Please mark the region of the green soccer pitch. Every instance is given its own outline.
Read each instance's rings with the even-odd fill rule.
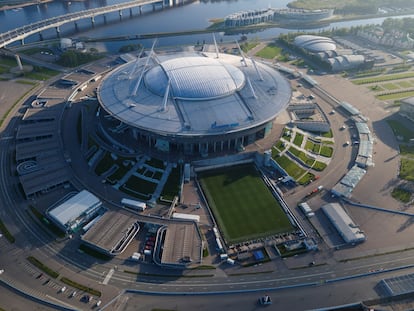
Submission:
[[[294,228],[278,202],[267,187],[261,177],[254,165],[248,164],[199,173],[201,186],[205,194],[211,209],[227,243],[234,243],[286,232],[291,232]]]

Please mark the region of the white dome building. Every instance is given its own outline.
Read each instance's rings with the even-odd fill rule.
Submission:
[[[237,56],[224,54],[188,52],[157,55],[153,52],[148,56],[125,64],[117,68],[102,81],[97,93],[101,107],[110,115],[121,122],[122,127],[129,130],[131,139],[152,149],[165,152],[172,151],[183,155],[200,156],[228,150],[237,150],[267,135],[271,130],[273,121],[281,111],[285,109],[289,103],[291,95],[290,85],[280,73],[267,65]],[[110,131],[106,130],[106,134],[111,135]]]
[[[332,51],[336,50],[336,42],[331,39],[326,37],[310,35],[302,35],[295,37],[294,42],[295,45],[304,49],[310,52],[315,53],[328,51]]]

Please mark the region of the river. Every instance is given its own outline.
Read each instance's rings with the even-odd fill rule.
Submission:
[[[121,22],[117,12],[107,15],[108,24],[104,24],[102,16],[95,17],[96,25],[93,29],[89,19],[78,22],[80,31],[76,32],[72,23],[61,26],[61,35],[73,37],[106,37],[164,32],[174,32],[204,29],[211,24],[210,20],[216,18],[223,18],[227,15],[239,11],[270,7],[279,8],[285,7],[289,1],[285,0],[221,0],[212,1],[207,0],[194,2],[182,6],[153,12],[151,7],[147,8],[145,14],[139,15],[137,7],[134,11],[134,17],[129,17],[129,12],[125,11]],[[40,20],[77,11],[125,2],[120,0],[88,0],[84,1],[57,1],[15,9],[0,11],[0,33]],[[157,41],[157,46],[169,46],[185,44],[194,44],[198,42],[213,42],[212,36],[208,34],[198,34],[197,35],[161,38]],[[270,28],[246,34],[249,39],[267,39],[276,37],[282,33],[286,33],[290,31],[307,30],[298,28],[294,29]],[[377,18],[333,23],[327,26],[310,30],[316,32],[321,30],[367,24],[380,24],[385,18]],[[117,51],[119,47],[126,44],[126,42],[106,42],[94,44],[97,49],[113,52]],[[241,34],[231,36],[220,33],[215,35],[218,41],[231,41],[239,38]],[[55,38],[56,34],[54,28],[42,33],[44,38]],[[39,37],[35,35],[24,40],[28,42],[38,41]],[[152,40],[141,40],[140,43],[147,47],[151,45]]]

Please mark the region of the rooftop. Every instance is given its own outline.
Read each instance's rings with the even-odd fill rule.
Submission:
[[[101,249],[108,254],[115,254],[122,251],[122,244],[138,232],[139,227],[138,224],[138,219],[133,216],[135,215],[119,211],[108,211],[82,236],[82,240],[93,245],[97,248]]]
[[[62,203],[56,207],[49,210],[48,213],[51,217],[64,226],[65,225],[74,220],[84,213],[88,211],[89,209],[100,205],[101,201],[97,197],[91,193],[85,190],[83,190]]]
[[[227,54],[203,53],[187,52],[158,54],[152,53],[150,55],[122,65],[116,69],[103,80],[98,90],[98,98],[103,108],[115,118],[133,127],[165,135],[194,136],[217,135],[247,129],[264,124],[273,119],[288,106],[291,95],[291,89],[287,80],[276,70],[265,64]]]

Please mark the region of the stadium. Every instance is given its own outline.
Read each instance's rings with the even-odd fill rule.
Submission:
[[[153,154],[175,154],[188,159],[241,151],[246,146],[268,135],[271,131],[273,122],[280,112],[286,108],[291,98],[291,89],[289,84],[278,71],[267,65],[242,56],[213,52],[181,51],[156,53],[153,49],[144,56],[134,59],[116,68],[106,75],[97,90],[97,98],[105,113],[100,112],[101,128],[105,136],[113,139],[122,138],[122,145],[132,152],[145,149]]]

